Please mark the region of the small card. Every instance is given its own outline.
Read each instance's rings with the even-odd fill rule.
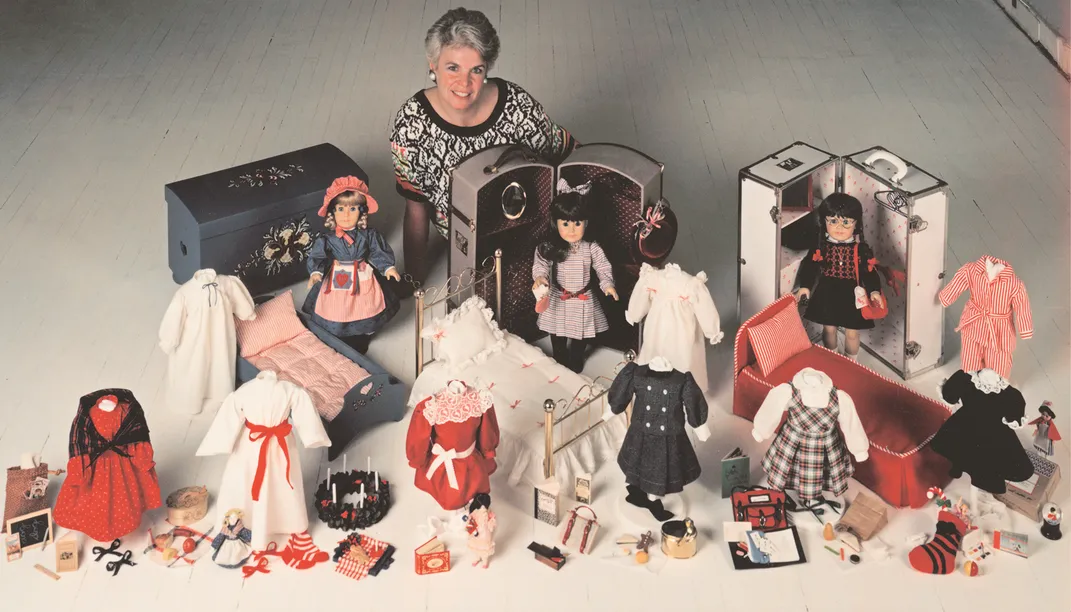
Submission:
[[[18,534],[9,535],[5,534],[5,540],[6,558],[8,562],[20,559],[22,556],[21,540]]]
[[[750,522],[746,521],[736,522],[723,522],[723,529],[722,527],[724,541],[728,543],[735,542],[747,542],[747,532],[754,529]]]
[[[591,474],[580,473],[575,476],[575,498],[577,502],[584,504],[591,504],[591,488],[592,478]]]
[[[1006,531],[993,531],[993,548],[1019,556],[1024,558],[1028,557],[1028,535]]]
[[[61,573],[77,571],[79,562],[78,557],[79,549],[77,535],[72,533],[56,541],[56,570]]]
[[[735,487],[748,487],[750,483],[750,459],[740,448],[736,448],[721,460],[721,491],[723,499],[730,497]]]

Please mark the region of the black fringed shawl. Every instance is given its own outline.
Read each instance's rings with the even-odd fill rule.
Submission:
[[[130,457],[121,447],[140,442],[150,442],[149,431],[142,407],[134,397],[131,391],[124,389],[103,389],[81,397],[77,414],[72,425],[69,442],[69,458],[81,457],[83,471],[91,470],[96,460],[107,451],[111,450],[124,457]],[[117,397],[117,410],[124,404],[128,406],[128,411],[114,437],[110,441],[101,435],[92,422],[91,411],[100,399],[109,395]]]

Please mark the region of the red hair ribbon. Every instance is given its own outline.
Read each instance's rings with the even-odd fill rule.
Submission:
[[[813,261],[821,261],[824,259],[822,255],[821,254],[820,250],[816,250],[812,258]]]
[[[244,578],[247,578],[257,573],[271,573],[268,569],[269,563],[268,559],[262,555],[255,565],[250,566],[248,565],[242,568]]]

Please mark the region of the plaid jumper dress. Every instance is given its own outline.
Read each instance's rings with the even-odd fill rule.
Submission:
[[[823,407],[809,407],[804,404],[798,391],[793,384],[792,396],[788,411],[788,418],[771,445],[762,462],[770,486],[777,489],[798,491],[803,502],[815,499],[824,491],[829,491],[838,496],[847,490],[847,480],[855,473],[846,445],[838,424],[840,409],[836,386],[831,387],[828,405]]]

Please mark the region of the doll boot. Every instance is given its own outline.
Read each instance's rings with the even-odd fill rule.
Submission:
[[[940,510],[938,516],[938,520],[934,537],[929,543],[915,547],[909,554],[909,562],[914,569],[923,573],[940,574],[949,574],[955,571],[957,553],[967,528],[965,523],[957,516],[945,510]]]

